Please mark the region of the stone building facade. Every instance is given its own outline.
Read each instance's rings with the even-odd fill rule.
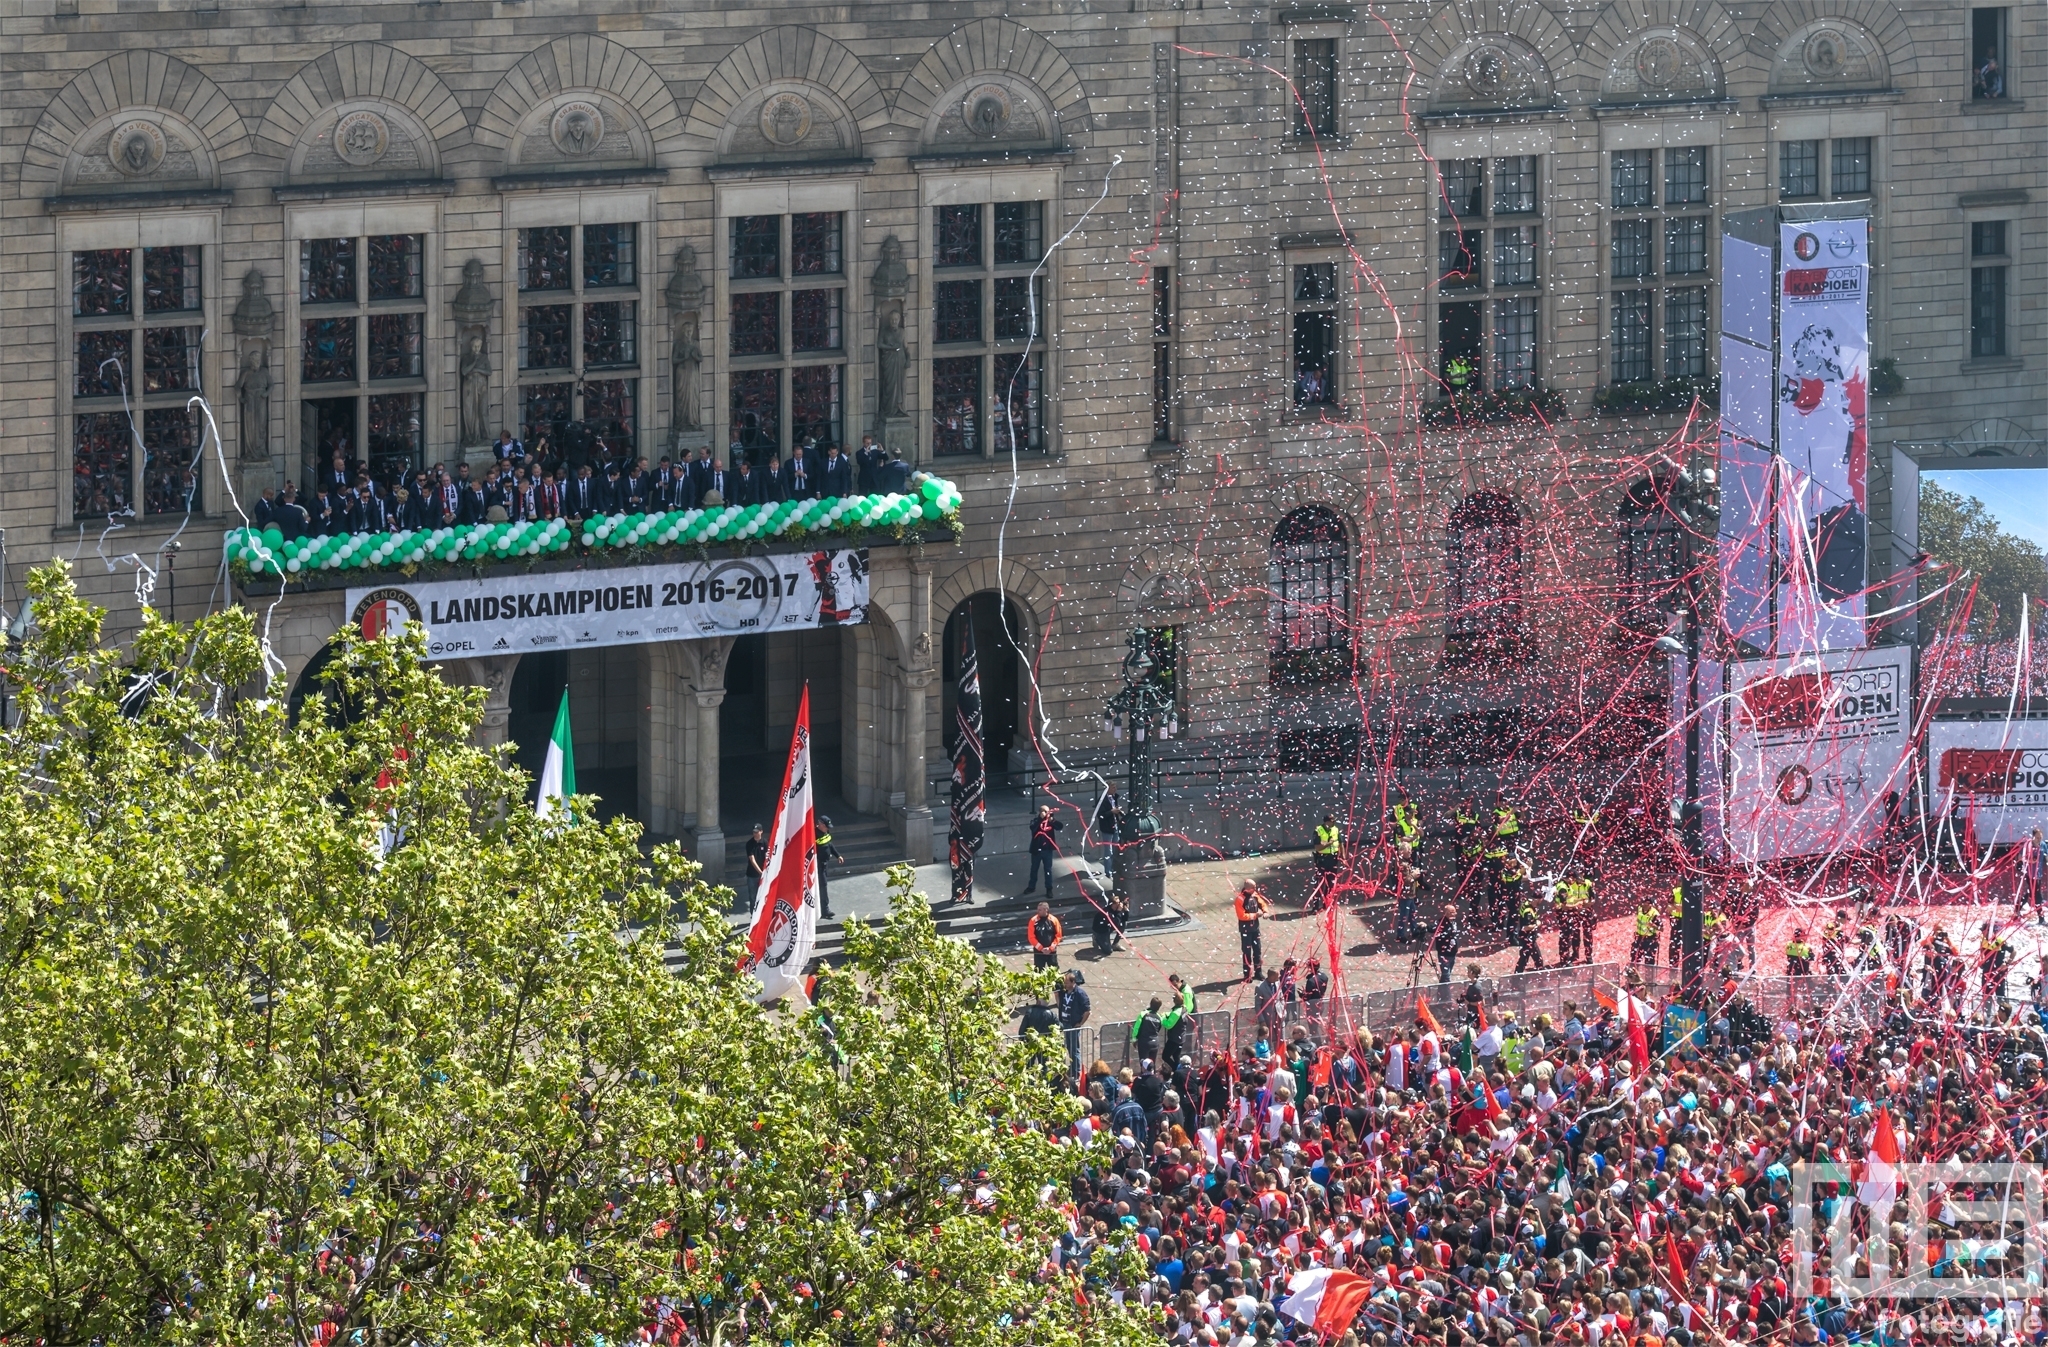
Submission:
[[[1919,459],[2036,452],[2044,432],[2041,201],[2048,24],[2038,6],[1874,0],[1218,4],[1214,0],[732,6],[634,1],[21,0],[0,23],[0,262],[14,319],[0,328],[0,478],[12,607],[23,562],[71,556],[83,584],[132,624],[137,563],[159,571],[153,601],[169,604],[165,543],[178,538],[179,616],[221,599],[218,535],[265,489],[316,474],[332,447],[387,463],[485,462],[497,432],[582,419],[649,456],[873,435],[964,490],[963,541],[875,553],[879,621],[863,632],[742,652],[762,752],[810,679],[848,803],[880,815],[922,856],[931,764],[942,764],[948,624],[973,611],[986,647],[1010,625],[1007,744],[1079,762],[1110,747],[1100,716],[1131,627],[1169,625],[1191,751],[1211,743],[1220,816],[1227,759],[1288,768],[1283,738],[1361,715],[1352,660],[1396,690],[1457,677],[1454,550],[1574,499],[1572,576],[1607,565],[1618,464],[1665,444],[1681,426],[1671,413],[1602,414],[1602,391],[1713,376],[1716,230],[1723,212],[1766,206],[1874,221],[1873,350],[1904,378],[1873,414],[1874,569],[1889,569],[1890,480]],[[560,676],[607,689],[610,761],[657,832],[722,839],[715,802],[727,649],[633,648]],[[293,680],[343,618],[337,594],[307,591],[257,605]],[[1448,429],[1424,413],[1453,386],[1512,406],[1541,389],[1555,434],[1526,418]],[[1270,843],[1283,794],[1239,804],[1234,846]],[[510,668],[450,669],[491,685],[497,726],[516,720]],[[1525,622],[1541,663],[1572,659]]]

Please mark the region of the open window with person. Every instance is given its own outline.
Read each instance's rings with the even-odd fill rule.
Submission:
[[[1970,26],[1971,98],[1973,102],[2003,101],[2008,95],[2007,43],[2009,8],[2001,6],[1981,6],[1969,11]]]
[[[1289,269],[1292,395],[1294,407],[1304,411],[1335,406],[1339,401],[1338,376],[1339,322],[1339,268],[1335,261],[1294,262]]]
[[[303,239],[298,243],[300,436],[303,481],[315,482],[339,453],[348,472],[365,471],[378,482],[392,483],[422,464],[425,397],[428,385],[425,355],[425,236],[415,233]]]
[[[1539,385],[1539,344],[1542,288],[1541,159],[1537,156],[1504,156],[1487,159],[1443,160],[1437,165],[1437,374],[1443,396],[1453,397],[1485,391],[1534,392]]]

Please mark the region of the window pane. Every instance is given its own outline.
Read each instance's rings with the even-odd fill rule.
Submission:
[[[994,207],[995,261],[997,265],[1035,265],[1043,255],[1043,202],[1031,201],[998,204]]]
[[[631,455],[634,451],[637,381],[628,379],[614,380],[590,380],[584,385],[583,404],[583,421],[617,453]]]
[[[1708,200],[1708,146],[1696,146],[1665,150],[1665,203],[1670,206],[1705,204]]]
[[[778,370],[740,370],[730,374],[730,420],[733,438],[739,442],[756,466],[763,466],[771,453],[779,452],[781,444],[781,390],[782,372]]]
[[[1537,210],[1538,176],[1537,171],[1538,159],[1534,156],[1517,156],[1494,159],[1494,213],[1499,214],[1525,214]]]
[[[1780,147],[1780,195],[1787,198],[1819,196],[1819,141],[1815,140],[1784,141]]]
[[[935,288],[935,343],[976,342],[982,340],[981,307],[982,288],[979,280],[940,282]]]
[[[1298,406],[1331,404],[1335,402],[1334,383],[1335,315],[1327,311],[1302,311],[1293,315],[1293,363],[1294,402]]]
[[[734,218],[731,222],[731,276],[736,279],[776,278],[780,276],[780,238],[781,216],[750,216]]]
[[[1651,378],[1650,357],[1650,339],[1652,292],[1647,290],[1616,292],[1612,297],[1612,380],[1617,383],[1642,382]]]
[[[1682,378],[1704,378],[1707,372],[1707,292],[1704,286],[1667,290],[1665,318],[1665,360],[1664,375],[1667,379]]]
[[[937,266],[944,267],[981,265],[981,205],[956,205],[935,207],[935,227],[937,239]]]
[[[202,508],[195,462],[200,436],[196,413],[180,408],[151,409],[144,413],[143,437],[145,448],[144,485],[144,514],[181,514]]]
[[[1440,285],[1444,288],[1474,287],[1484,283],[1480,251],[1483,247],[1484,230],[1440,231],[1439,238]]]
[[[2003,257],[2006,253],[2006,243],[2007,221],[1990,221],[1972,223],[1971,252],[1974,257]]]
[[[571,245],[573,226],[554,226],[521,230],[518,263],[519,287],[522,291],[548,291],[569,289],[571,285]]]
[[[373,379],[416,378],[422,375],[422,333],[423,315],[416,313],[378,313],[368,317],[369,367],[368,378]]]
[[[1974,8],[1971,12],[1971,40],[1972,100],[1998,99],[2005,96],[2005,36],[2007,6],[1990,7]]]
[[[1157,267],[1152,270],[1153,282],[1153,332],[1155,337],[1166,338],[1172,336],[1171,319],[1172,287],[1171,289],[1171,268]]]
[[[197,311],[202,306],[200,248],[196,246],[150,247],[143,250],[143,288],[145,313]]]
[[[1269,560],[1269,641],[1272,654],[1322,650],[1349,650],[1349,539],[1340,521],[1324,509],[1310,508],[1290,514],[1275,532]]]
[[[1504,389],[1533,387],[1536,375],[1537,300],[1533,296],[1496,300],[1494,304],[1494,355],[1495,387]]]
[[[1535,284],[1537,279],[1536,246],[1536,229],[1531,226],[1494,230],[1494,283],[1499,286],[1525,286]]]
[[[573,306],[568,305],[527,306],[521,309],[521,332],[520,365],[521,369],[558,369],[571,367],[571,330]]]
[[[1042,393],[1043,351],[995,356],[994,361],[994,381],[991,408],[991,429],[996,453],[1010,453],[1013,447],[1019,452],[1033,452],[1043,448],[1042,425]]]
[[[1034,335],[1033,302],[1036,286],[1030,276],[998,277],[994,283],[994,314],[995,336],[997,340],[1028,340]]]
[[[1831,167],[1831,193],[1836,197],[1868,194],[1871,189],[1872,141],[1867,137],[1837,139],[1832,142]]]
[[[1669,275],[1704,275],[1708,265],[1707,229],[1709,221],[1706,216],[1667,219],[1665,223],[1665,272]]]
[[[143,334],[143,391],[150,394],[166,392],[198,391],[200,387],[200,358],[203,327],[147,328]]]
[[[584,230],[583,284],[587,287],[599,288],[635,285],[637,280],[636,255],[637,227],[632,224],[587,225]]]
[[[131,313],[131,292],[133,253],[129,248],[78,252],[73,255],[74,314],[81,316],[125,315]]]
[[[799,352],[839,350],[843,344],[841,323],[843,290],[836,287],[796,290],[792,295],[791,333],[793,350]]]
[[[352,303],[356,301],[355,274],[355,238],[302,240],[301,249],[301,302],[306,303]]]
[[[837,275],[843,271],[842,246],[842,216],[838,213],[800,213],[791,217],[792,275]]]
[[[1654,150],[1616,151],[1611,155],[1611,203],[1613,207],[1625,209],[1652,207],[1655,203],[1654,180]]]
[[[110,331],[84,331],[76,334],[76,353],[74,377],[74,395],[80,397],[120,396],[128,383],[128,370],[131,360],[131,329]]]
[[[1336,39],[1305,39],[1295,42],[1295,80],[1298,99],[1295,105],[1295,123],[1297,136],[1329,136],[1336,131]]]
[[[1481,386],[1484,333],[1482,322],[1484,305],[1474,302],[1439,305],[1439,375],[1447,392],[1453,395],[1473,390]]]
[[[636,363],[637,305],[633,300],[585,304],[583,310],[583,352],[585,365],[592,368],[629,366]]]
[[[795,368],[791,373],[791,422],[792,444],[799,445],[814,442],[821,449],[841,442],[843,366],[833,364]]]
[[[1170,344],[1158,341],[1154,346],[1153,373],[1154,442],[1169,441],[1172,436],[1172,361]]]
[[[781,296],[779,292],[734,294],[731,298],[730,354],[735,356],[772,355],[780,352],[780,330]]]
[[[1293,299],[1296,304],[1328,305],[1336,302],[1335,263],[1318,263],[1294,266],[1293,271]]]
[[[1439,203],[1441,218],[1460,220],[1484,215],[1483,159],[1438,161],[1442,180],[1442,196]]]
[[[935,456],[980,455],[981,447],[977,432],[981,394],[982,360],[976,357],[935,360],[933,364],[933,452]]]
[[[549,436],[559,445],[564,428],[571,419],[573,386],[568,383],[526,385],[522,389],[522,420],[525,441],[531,453],[542,436]]]
[[[376,395],[368,399],[368,432],[366,437],[370,474],[375,480],[389,482],[421,466],[423,411],[423,395],[415,393]]]
[[[74,420],[74,516],[82,518],[112,514],[128,509],[133,467],[132,441],[127,415],[119,413],[78,415]]]
[[[1971,353],[1973,357],[2000,357],[2006,355],[2006,314],[2007,268],[2002,266],[1972,268],[1971,276]]]
[[[423,291],[423,236],[415,234],[369,236],[366,246],[367,256],[366,263],[368,298],[373,301],[421,298]]]
[[[1612,277],[1618,279],[1636,279],[1654,274],[1654,265],[1651,253],[1651,221],[1645,220],[1615,221],[1611,227],[1612,250]]]
[[[303,382],[355,381],[356,377],[355,352],[355,319],[351,317],[302,320],[302,355],[301,378]]]

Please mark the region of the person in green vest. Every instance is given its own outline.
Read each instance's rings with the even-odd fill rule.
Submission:
[[[1314,861],[1317,873],[1315,888],[1310,897],[1308,909],[1314,911],[1333,899],[1343,850],[1342,833],[1334,813],[1325,813],[1321,822],[1315,829]]]
[[[1594,919],[1592,882],[1576,867],[1568,871],[1558,890],[1560,928],[1558,960],[1562,966],[1591,961]]]
[[[1630,950],[1629,963],[1632,967],[1640,963],[1655,964],[1658,929],[1660,918],[1656,902],[1646,895],[1640,902],[1634,916],[1633,937]]]
[[[1476,364],[1472,359],[1464,355],[1454,355],[1449,358],[1445,367],[1445,383],[1454,396],[1466,392],[1472,387],[1477,373]]]
[[[1804,928],[1794,930],[1792,940],[1785,946],[1786,974],[1792,977],[1802,977],[1811,975],[1814,952],[1807,940],[1807,934]]]
[[[1192,1021],[1197,1012],[1193,987],[1177,972],[1169,975],[1168,982],[1173,991],[1173,1003],[1164,1014],[1161,1021],[1164,1034],[1164,1049],[1163,1060],[1171,1064],[1178,1064],[1182,1057],[1185,1036],[1192,1026]]]
[[[832,820],[822,815],[817,818],[814,835],[813,856],[817,875],[820,898],[820,915],[822,919],[834,919],[830,905],[825,862],[830,861],[844,864],[844,859],[833,845]]]
[[[1419,814],[1414,804],[1403,791],[1392,806],[1391,817],[1394,844],[1404,854],[1411,854],[1419,841]]]
[[[1667,965],[1678,968],[1681,964],[1682,930],[1684,907],[1684,887],[1682,881],[1673,885],[1670,895],[1669,916],[1669,927],[1667,939]]]

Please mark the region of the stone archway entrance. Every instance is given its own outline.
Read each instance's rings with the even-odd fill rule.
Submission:
[[[1012,750],[1029,743],[1029,666],[1036,639],[1019,604],[990,589],[972,595],[949,614],[944,633],[942,669],[942,747],[950,757],[956,739],[955,718],[960,655],[963,644],[963,628],[972,627],[982,694],[984,740],[991,779],[1001,779],[1008,774]]]

